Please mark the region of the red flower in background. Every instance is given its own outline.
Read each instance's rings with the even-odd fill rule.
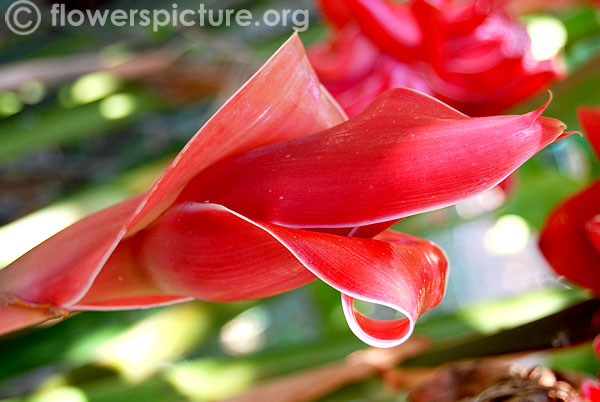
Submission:
[[[523,27],[514,21],[501,2],[488,0],[457,2],[449,0],[414,0],[404,3],[388,0],[318,0],[321,11],[337,31],[331,40],[313,47],[309,54],[311,61],[323,83],[351,116],[356,115],[380,93],[392,87],[407,87],[431,94],[472,117],[498,113],[546,88],[560,74],[557,60],[536,61],[531,54],[529,36]]]
[[[561,204],[549,217],[540,237],[540,247],[547,260],[557,273],[582,286],[592,290],[600,296],[600,230],[600,179],[586,189]],[[600,157],[600,108],[578,108],[578,117],[583,128],[596,152]]]
[[[584,397],[586,401],[595,402],[600,402],[600,382],[587,379],[582,382],[581,387],[581,393],[583,397]]]
[[[321,86],[310,65],[298,37],[294,36],[200,129],[148,192],[81,220],[30,251],[0,273],[0,334],[42,321],[58,313],[81,310],[110,310],[149,307],[197,298],[214,301],[246,300],[279,294],[319,278],[341,292],[344,312],[351,328],[363,341],[376,346],[395,346],[411,335],[417,317],[442,301],[448,264],[441,250],[425,240],[384,229],[405,216],[448,206],[496,185],[540,149],[565,135],[562,122],[540,116],[546,106],[524,115],[471,118],[426,95],[407,89],[390,90],[376,99],[363,113],[348,121],[339,107]],[[385,305],[407,316],[396,321],[379,321],[360,315],[353,307],[354,299]]]
[[[540,249],[550,264],[557,273],[574,282],[593,291],[595,295],[600,297],[600,179],[589,187],[564,202],[550,215],[542,231],[539,242]],[[600,157],[600,107],[589,108],[582,107],[578,109],[578,118],[596,154]],[[600,358],[600,338],[593,344],[596,353]],[[600,393],[600,388],[596,388],[596,398]]]

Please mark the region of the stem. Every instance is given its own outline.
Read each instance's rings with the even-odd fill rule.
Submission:
[[[490,336],[480,336],[447,344],[442,344],[419,356],[406,362],[405,366],[433,366],[460,359],[499,355],[503,354],[542,350],[575,345],[591,340],[600,332],[600,300],[592,299],[574,305],[562,311],[518,327],[502,331]]]

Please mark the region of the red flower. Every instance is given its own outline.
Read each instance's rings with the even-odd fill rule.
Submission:
[[[581,385],[581,392],[582,396],[586,401],[593,402],[600,402],[600,382],[588,379],[585,379]]]
[[[200,129],[148,192],[81,220],[30,251],[0,273],[0,333],[45,320],[50,315],[77,310],[107,310],[148,307],[196,298],[215,301],[245,300],[278,294],[319,278],[341,292],[344,311],[351,328],[363,341],[376,346],[394,346],[409,337],[418,316],[441,302],[448,264],[440,248],[424,240],[384,229],[407,215],[445,207],[496,185],[540,149],[563,136],[564,123],[540,116],[545,106],[526,115],[470,118],[426,95],[407,89],[392,90],[377,98],[364,112],[349,121],[317,80],[297,36],[293,37]],[[354,299],[385,305],[404,314],[406,318],[393,321],[370,320],[353,309]]]
[[[574,282],[593,291],[596,295],[600,297],[600,179],[586,189],[572,197],[559,206],[549,217],[541,234],[539,244],[542,252],[550,264],[557,273]],[[578,112],[578,118],[596,154],[600,157],[600,107],[579,107]],[[587,381],[581,386],[583,395],[588,401],[600,401],[600,387],[597,381]],[[600,359],[600,336],[595,339],[593,347],[596,354]]]
[[[600,179],[586,189],[566,201],[553,212],[548,219],[540,237],[540,248],[552,267],[557,273],[582,286],[592,290],[600,296]],[[600,157],[600,107],[595,108],[579,108],[578,113],[579,120],[593,147]]]
[[[319,0],[320,9],[337,31],[331,41],[315,46],[310,53],[311,61],[323,82],[350,115],[355,116],[380,93],[392,87],[408,87],[429,93],[467,114],[477,116],[498,113],[542,90],[559,75],[559,66],[556,60],[536,61],[531,54],[529,37],[523,27],[517,24],[503,7],[504,3],[482,0],[459,3],[448,0],[412,0],[407,4],[383,0]]]

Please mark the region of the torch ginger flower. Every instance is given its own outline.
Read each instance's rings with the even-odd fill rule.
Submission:
[[[561,74],[562,66],[555,60],[535,60],[531,52],[531,41],[524,27],[515,22],[502,2],[483,0],[461,2],[449,0],[411,0],[407,3],[387,0],[318,0],[322,13],[336,30],[332,39],[313,47],[308,54],[321,80],[351,117],[362,111],[378,94],[392,87],[408,87],[430,94],[469,115],[480,116],[498,113],[544,89]]]
[[[84,219],[39,245],[0,272],[0,332],[6,333],[69,311],[142,308],[191,300],[230,301],[260,298],[282,293],[318,278],[341,292],[343,309],[350,327],[359,338],[373,346],[388,347],[400,344],[410,336],[418,315],[436,306],[443,298],[448,262],[440,249],[426,240],[384,229],[403,217],[451,205],[497,184],[543,147],[564,136],[564,123],[541,115],[545,106],[524,115],[471,118],[430,97],[409,89],[390,90],[376,99],[363,113],[350,120],[320,85],[297,35],[293,36],[194,136],[148,192]],[[355,299],[390,307],[406,317],[386,322],[365,317],[352,308]]]

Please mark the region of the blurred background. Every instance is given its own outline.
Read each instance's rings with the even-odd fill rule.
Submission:
[[[35,32],[21,37],[0,23],[0,269],[46,238],[84,216],[148,189],[170,160],[213,113],[293,31],[290,26],[161,27],[155,32],[150,26],[52,27],[46,18]],[[241,393],[270,378],[344,358],[365,346],[352,335],[342,314],[339,293],[319,281],[274,298],[241,303],[217,304],[198,301],[169,307],[138,311],[80,313],[57,325],[23,331],[0,338],[0,396],[1,400],[46,402],[219,400]],[[520,169],[511,182],[451,208],[413,217],[400,222],[395,229],[436,241],[446,252],[453,266],[444,303],[420,319],[416,331],[441,342],[463,335],[488,334],[554,313],[588,296],[554,276],[537,249],[537,232],[552,207],[600,173],[600,169],[584,139],[576,135],[544,150]],[[571,130],[579,130],[573,107],[578,104],[600,104],[600,17],[590,4],[572,2],[555,10],[530,10],[521,17],[532,40],[533,53],[545,58],[558,55],[569,69],[568,77],[551,87],[555,98],[545,115],[563,120]],[[308,0],[216,0],[202,2],[207,9],[248,9],[257,14],[269,9],[309,10],[309,28],[300,34],[307,47],[326,36],[328,29],[321,20],[314,3]],[[321,400],[404,400],[401,392],[391,391],[382,379],[373,377],[331,392]],[[597,375],[598,367],[590,343],[569,349],[535,357],[549,366]],[[121,9],[198,8],[199,1],[78,0],[65,2],[67,9]],[[525,113],[545,103],[546,93],[515,106],[508,112]],[[35,1],[44,15],[49,15],[53,2]],[[0,12],[4,13],[14,1],[0,0]]]

